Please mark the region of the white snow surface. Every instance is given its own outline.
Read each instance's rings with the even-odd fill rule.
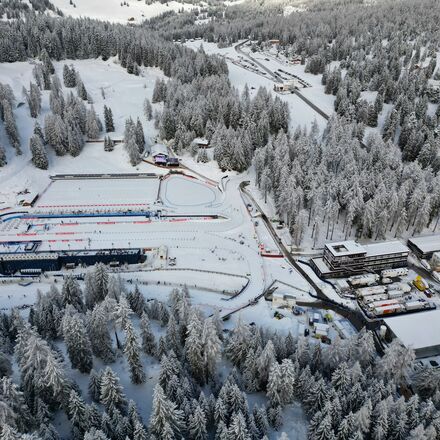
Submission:
[[[182,9],[187,11],[196,7],[191,4],[172,1],[165,3],[155,2],[147,6],[144,1],[136,0],[124,0],[128,5],[122,5],[121,0],[74,0],[72,6],[69,0],[51,0],[54,5],[62,11],[65,15],[75,17],[73,18],[86,17],[116,23],[128,23],[126,22],[140,23],[145,20],[169,11],[173,11],[177,12]]]

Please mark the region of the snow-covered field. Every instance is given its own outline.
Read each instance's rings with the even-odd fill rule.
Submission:
[[[52,0],[52,3],[66,15],[76,18],[85,17],[116,23],[121,23],[126,24],[127,22],[140,23],[145,20],[169,11],[190,10],[196,6],[182,2],[172,1],[165,3],[155,2],[148,5],[144,1],[134,0],[126,0],[124,3],[119,0],[105,0],[105,6],[101,0],[74,0],[71,5],[70,0]]]
[[[128,206],[147,206],[156,201],[156,197],[159,186],[159,182],[157,178],[150,178],[146,179],[116,179],[109,184],[109,179],[63,180],[54,180],[47,189],[37,201],[36,207],[40,208],[73,207],[97,207],[101,206],[105,207]]]
[[[21,139],[23,155],[18,157],[11,148],[6,148],[8,164],[0,170],[0,207],[4,208],[15,204],[17,193],[26,189],[40,193],[50,182],[48,174],[131,172],[137,171],[129,163],[128,157],[122,145],[118,143],[112,153],[104,152],[103,143],[87,143],[80,156],[74,158],[70,156],[57,157],[49,148],[49,172],[37,169],[30,163],[31,154],[28,145],[35,121],[30,116],[26,104],[14,110]],[[115,132],[111,134],[114,140],[123,138],[125,120],[131,116],[135,121],[138,116],[142,121],[147,144],[151,144],[156,134],[152,121],[146,121],[143,115],[143,101],[147,97],[151,100],[154,85],[157,78],[164,78],[159,69],[143,68],[141,76],[130,75],[114,60],[103,61],[96,59],[90,60],[65,61],[54,63],[57,74],[62,79],[62,71],[64,64],[73,65],[80,75],[91,98],[98,116],[103,120],[103,108],[105,104],[112,109],[115,127]],[[0,64],[0,82],[11,85],[17,99],[17,104],[24,101],[22,94],[23,85],[27,87],[32,79],[33,63],[20,62],[11,64]],[[44,127],[44,119],[49,110],[49,92],[44,91],[42,95],[42,111],[37,119],[40,125]],[[0,127],[0,144],[9,145],[3,127]],[[158,169],[142,163],[142,172],[162,172]],[[71,89],[62,88],[66,95]],[[160,108],[160,104],[154,104],[154,108]]]

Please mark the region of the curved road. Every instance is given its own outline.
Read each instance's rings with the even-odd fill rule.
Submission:
[[[324,306],[335,311],[349,320],[358,331],[365,326],[369,327],[373,324],[365,320],[365,317],[360,312],[352,310],[342,305],[327,297],[321,288],[291,255],[277,234],[269,220],[259,205],[250,193],[246,190],[246,186],[248,186],[249,182],[241,182],[239,186],[240,191],[246,195],[252,202],[260,213],[262,219],[279,249],[286,259],[305,280],[313,287],[317,294],[316,296],[310,293],[310,295],[322,302]]]

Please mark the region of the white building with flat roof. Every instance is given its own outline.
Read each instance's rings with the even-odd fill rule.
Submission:
[[[384,323],[387,327],[389,336],[393,338],[398,338],[405,346],[414,350],[417,358],[427,357],[440,355],[440,310],[434,310],[416,313],[406,314],[384,319]]]
[[[377,271],[379,270],[406,266],[409,250],[405,245],[398,241],[384,242],[362,245],[352,240],[325,244],[323,256],[319,258],[315,258],[311,260],[311,264],[316,273],[321,277],[327,278],[348,276],[360,274],[370,271]]]
[[[412,238],[408,240],[408,246],[418,257],[422,258],[427,259],[431,258],[434,253],[440,251],[440,234],[436,235],[426,236]]]

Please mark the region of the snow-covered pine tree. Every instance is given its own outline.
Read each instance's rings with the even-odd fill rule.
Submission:
[[[85,433],[83,440],[109,440],[109,439],[104,433],[104,432],[95,428],[91,428],[90,430]]]
[[[150,419],[149,430],[159,440],[163,440],[171,438],[174,438],[174,434],[178,434],[184,426],[183,413],[178,409],[174,403],[167,398],[161,386],[157,384],[154,389],[153,400],[153,407]]]
[[[40,60],[41,60],[43,64],[43,68],[52,75],[53,74],[55,73],[55,69],[51,60],[46,49],[44,48],[43,48],[40,54]]]
[[[113,119],[113,114],[111,108],[104,105],[104,119],[106,132],[114,132],[115,130]]]
[[[81,152],[85,142],[83,136],[79,127],[76,123],[68,123],[67,128],[67,149],[70,154],[74,157],[78,156]]]
[[[147,98],[146,97],[143,104],[144,114],[147,121],[151,121],[153,118],[153,112],[151,103],[149,99]]]
[[[130,367],[130,375],[132,383],[136,384],[140,384],[144,382],[146,378],[140,358],[140,346],[135,332],[132,324],[129,320],[125,326],[125,334],[124,353],[127,357],[127,361]]]
[[[130,306],[130,307],[138,316],[140,318],[146,309],[146,302],[143,295],[142,294],[139,289],[138,285],[136,285],[134,290],[132,292],[128,292],[126,296],[126,298]]]
[[[88,314],[87,327],[92,350],[94,355],[106,362],[109,363],[114,361],[115,355],[113,348],[109,330],[109,314],[104,304],[97,304],[94,308],[92,312]]]
[[[203,329],[201,319],[197,310],[192,307],[190,314],[188,323],[187,338],[185,342],[185,358],[188,363],[191,372],[194,378],[201,383],[203,383],[205,377],[203,352],[202,337],[202,331]]]
[[[98,138],[100,130],[99,128],[98,117],[94,109],[93,104],[90,109],[87,110],[86,115],[86,134],[89,140],[93,140]]]
[[[10,102],[4,99],[1,104],[3,109],[3,113],[4,127],[10,143],[13,148],[15,148],[17,155],[22,155],[20,143],[20,139],[14,116]]]
[[[82,99],[83,101],[87,101],[88,97],[88,93],[83,82],[82,81],[79,75],[80,74],[77,74],[76,79],[76,86],[78,97]]]
[[[76,391],[72,390],[70,393],[67,410],[68,417],[73,427],[77,429],[81,433],[85,433],[88,429],[87,410],[85,402],[82,400]]]
[[[110,152],[114,150],[114,141],[109,137],[111,136],[106,136],[104,139],[104,150],[108,152]]]
[[[75,69],[73,65],[69,66],[64,64],[63,69],[63,79],[65,87],[69,88],[73,88],[76,87],[76,82],[77,74]]]
[[[1,145],[0,148],[0,167],[2,167],[6,165],[7,164],[6,153],[5,155],[5,150]]]
[[[110,412],[115,409],[124,408],[126,404],[125,396],[123,392],[123,389],[119,382],[119,378],[117,376],[110,367],[106,367],[101,376],[101,388],[100,401],[106,408]]]
[[[157,350],[154,333],[151,329],[150,321],[149,320],[148,315],[144,312],[141,317],[140,325],[140,329],[142,342],[142,348],[145,353],[152,356],[155,356]]]
[[[132,166],[136,166],[141,161],[141,157],[138,146],[136,142],[136,127],[134,123],[131,118],[126,121],[124,136],[124,146],[128,154],[130,162]]]
[[[136,126],[135,129],[135,133],[136,143],[138,147],[140,155],[141,154],[142,154],[144,150],[145,146],[145,140],[143,128],[142,124],[139,118],[137,118]]]
[[[212,319],[205,319],[203,325],[202,336],[202,340],[204,363],[204,368],[206,376],[206,380],[214,379],[218,363],[221,357],[221,353],[222,343],[218,336],[216,327]]]
[[[71,305],[79,312],[83,312],[85,308],[83,301],[83,296],[81,288],[78,282],[72,275],[69,275],[65,278],[61,292],[64,306]]]
[[[117,325],[123,330],[125,330],[127,325],[130,323],[130,317],[133,313],[132,309],[131,309],[129,304],[125,295],[121,295],[119,302],[117,303],[114,311],[114,315]]]
[[[95,402],[99,402],[100,398],[101,386],[100,382],[101,380],[101,375],[93,369],[92,369],[89,376],[88,391],[88,392],[90,396]]]
[[[104,300],[107,295],[108,291],[108,282],[109,278],[107,270],[104,264],[100,263],[97,263],[92,270],[87,273],[85,280],[86,287],[85,292],[86,304],[89,309],[93,308],[94,305]]]
[[[188,429],[190,437],[195,440],[205,440],[207,437],[207,422],[205,414],[203,410],[199,404],[195,404],[195,408],[189,418],[188,423]]]
[[[27,101],[29,108],[31,117],[36,118],[39,114],[41,110],[41,92],[38,86],[34,83],[30,81],[30,87],[28,92],[23,86],[23,93]]]
[[[34,134],[29,140],[31,155],[32,153],[32,162],[36,167],[40,169],[47,170],[49,165],[46,151],[42,142],[40,136]]]
[[[63,332],[64,338],[72,368],[76,368],[83,373],[90,373],[93,366],[93,362],[91,346],[87,333],[86,328],[78,313],[69,316],[69,311],[66,310],[66,314],[63,320]],[[73,306],[70,306],[73,312]]]
[[[231,423],[228,430],[228,439],[245,440],[250,440],[250,436],[248,430],[245,418],[241,412],[239,412],[232,415]]]

